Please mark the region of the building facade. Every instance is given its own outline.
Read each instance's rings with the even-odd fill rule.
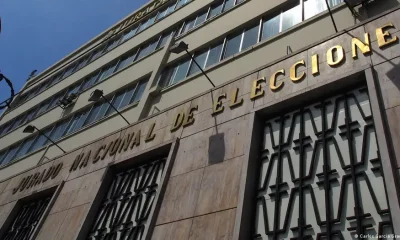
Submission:
[[[328,0],[329,10],[324,0],[219,0],[156,0],[150,2],[63,59],[27,82],[0,120],[0,239],[271,239],[343,239],[374,238],[377,234],[393,240],[392,234],[400,234],[400,149],[400,79],[398,75],[400,67],[400,3],[396,0],[369,1],[350,9],[343,0]],[[174,53],[170,50],[180,42],[188,43],[188,52]],[[103,90],[103,97],[94,100],[92,92]],[[34,132],[25,130],[28,125],[35,126]],[[201,66],[203,73],[188,54]]]

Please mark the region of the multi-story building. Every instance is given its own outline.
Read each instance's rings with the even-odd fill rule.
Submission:
[[[372,238],[377,234],[400,234],[399,175],[400,145],[400,44],[400,5],[398,0],[351,1],[333,0],[153,0],[66,57],[28,81],[0,119],[0,239],[257,239],[343,239]]]

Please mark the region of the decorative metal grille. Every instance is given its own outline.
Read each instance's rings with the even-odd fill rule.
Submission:
[[[158,190],[165,164],[165,159],[161,159],[148,164],[133,168],[116,174],[109,189],[95,220],[90,233],[88,239],[112,239],[119,240],[132,239],[137,240],[142,239],[144,231],[148,224],[151,218],[150,214],[153,203]]]
[[[27,203],[22,205],[10,228],[8,230],[5,235],[4,240],[26,240],[30,239],[36,228],[38,223],[50,201],[52,197],[42,198],[42,199]]]
[[[257,191],[255,228],[254,239],[354,239],[354,234],[391,234],[392,230],[376,138],[367,89],[361,88],[317,103],[280,116],[265,123],[264,134],[264,141],[260,161],[260,174]]]

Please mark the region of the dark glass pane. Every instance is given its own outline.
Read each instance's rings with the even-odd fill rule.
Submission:
[[[186,78],[186,74],[187,74],[190,62],[189,58],[188,60],[187,60],[179,65],[178,68],[178,69],[170,84],[170,85],[178,82]]]
[[[267,39],[276,35],[279,33],[280,25],[280,15],[278,15],[273,18],[264,20],[262,28],[262,39]]]
[[[98,77],[99,73],[100,72],[96,72],[96,73],[86,78],[84,83],[82,85],[80,91],[81,92],[89,88],[94,85]]]
[[[158,49],[159,48],[163,47],[166,43],[171,34],[171,32],[170,32],[166,34],[162,34],[164,35],[162,36],[160,41],[158,45]]]
[[[136,53],[137,52],[133,53],[122,58],[118,64],[118,65],[115,71],[118,71],[131,63],[132,63],[135,58],[136,54]]]
[[[24,141],[24,142],[20,148],[19,149],[17,153],[14,158],[17,159],[27,154],[31,146],[35,139],[35,137],[32,137],[28,139]]]
[[[175,6],[175,2],[174,4],[171,4],[168,8],[166,13],[165,16],[167,16],[174,11]]]
[[[27,113],[27,114],[23,123],[24,124],[30,122],[34,117],[38,109],[39,108],[35,108],[31,110]]]
[[[2,164],[2,161],[5,156],[7,153],[7,149],[6,149],[1,152],[0,153],[0,164]]]
[[[116,108],[119,109],[119,106],[125,94],[125,92],[121,92],[117,93],[114,97],[112,101],[112,105]],[[110,107],[108,110],[107,115],[111,114],[115,112],[114,108]]]
[[[235,0],[225,0],[225,3],[223,11],[226,11],[230,9],[234,6],[235,2]]]
[[[53,141],[57,141],[59,139],[64,136],[65,132],[70,120],[70,118],[69,118],[57,124],[52,133],[50,137]]]
[[[7,133],[7,131],[9,128],[11,124],[11,122],[8,123],[2,126],[4,127],[1,129],[1,131],[0,135],[2,135],[6,133]]]
[[[148,54],[150,54],[155,51],[156,48],[158,43],[158,39],[156,40],[154,40],[149,46],[148,50]]]
[[[205,62],[207,57],[208,51],[207,51],[195,56],[194,58],[197,63],[204,69]],[[199,67],[195,64],[194,60],[191,65],[190,70],[188,75],[191,75],[200,71]]]
[[[246,30],[244,34],[242,46],[242,49],[240,50],[244,50],[248,48],[257,43],[258,39],[258,35],[259,25],[257,25],[251,28]]]
[[[181,32],[181,34],[183,34],[188,31],[194,27],[195,19],[191,19],[191,20],[186,21]]]
[[[51,86],[52,86],[61,81],[62,77],[62,72],[61,72],[57,74],[52,78],[52,81],[50,85]]]
[[[37,135],[36,139],[29,152],[32,152],[42,147],[43,146],[45,146],[48,142],[47,138],[42,135]],[[51,127],[47,129],[42,132],[47,136],[50,136],[51,130],[52,132],[52,127]]]
[[[203,12],[205,13],[200,14],[197,18],[194,24],[194,27],[199,25],[205,21],[207,16],[207,12]]]
[[[86,118],[89,113],[89,110],[82,112],[75,115],[73,119],[72,119],[66,132],[66,135],[70,134],[82,128],[84,122]]]
[[[220,43],[220,44],[216,46],[211,48],[209,54],[208,59],[207,57],[207,62],[205,67],[211,66],[212,65],[218,62],[219,62],[222,49],[222,43]]]
[[[101,106],[101,104],[97,103],[99,104],[95,104],[93,108],[91,110],[88,117],[87,118],[84,124],[84,126],[85,126],[92,123],[93,122],[94,122],[99,111]]]
[[[50,100],[51,99],[47,100],[41,104],[37,113],[35,114],[38,116],[47,110],[50,104]]]
[[[136,25],[135,27],[131,29],[124,33],[123,38],[122,36],[121,42],[125,41],[130,38],[134,36],[138,28],[137,27]]]
[[[171,80],[171,79],[175,74],[177,70],[178,67],[176,65],[175,67],[166,69],[162,74],[160,78],[159,85],[161,86],[165,86],[170,84]]]
[[[219,14],[220,13],[221,13],[223,5],[223,2],[222,1],[220,2],[216,5],[212,6],[209,14],[208,19],[209,19]]]
[[[107,102],[103,102],[97,115],[95,121],[97,121],[104,117],[106,114],[108,109],[111,108],[109,104]]]
[[[145,20],[141,22],[138,29],[138,32],[140,32],[145,29],[147,28],[147,24],[148,20]]]
[[[128,105],[129,105],[130,102],[132,98],[135,91],[135,87],[131,87],[125,94],[123,99],[120,104],[118,109],[121,109]]]
[[[89,58],[90,57],[86,56],[80,60],[79,61],[78,65],[76,69],[77,70],[83,68],[85,65],[86,67],[87,61],[88,63]]]
[[[106,51],[110,51],[111,50],[117,46],[121,37],[122,36],[118,36],[114,39],[109,40],[106,50]]]
[[[229,57],[235,54],[240,51],[239,50],[242,36],[242,32],[241,34],[235,36],[227,39],[226,44],[224,55],[224,59],[225,58]]]
[[[49,86],[49,81],[48,80],[44,82],[40,85],[40,88],[38,92],[43,92],[46,88],[47,90],[48,84]]]
[[[139,101],[141,98],[147,84],[147,81],[141,81],[136,89],[135,94],[133,99],[132,97],[131,103],[133,103]]]
[[[66,95],[68,96],[72,94],[77,94],[80,88],[80,84],[81,85],[79,82],[78,84],[74,85],[69,88],[67,93]]]
[[[154,23],[156,18],[156,15],[152,16],[149,20],[148,18],[147,24],[147,28],[148,27]]]
[[[289,28],[301,22],[302,20],[302,14],[301,7],[302,6],[298,5],[288,10],[283,13],[282,14],[282,30],[280,31],[284,31]]]
[[[105,47],[105,45],[102,46],[93,51],[92,55],[90,60],[91,62],[95,60],[101,56],[103,51]]]
[[[14,157],[20,146],[20,144],[16,144],[15,146],[10,147],[7,153],[7,154],[3,159],[2,164],[6,164],[10,162],[14,159]]]
[[[73,64],[67,68],[66,69],[63,74],[62,78],[65,78],[71,75],[73,72],[76,66],[77,65]]]
[[[168,8],[163,9],[165,10],[160,11],[158,15],[157,16],[156,20],[158,21],[159,20],[166,16],[166,14],[168,10]]]
[[[235,4],[238,4],[245,1],[246,0],[237,0],[237,3]]]
[[[60,92],[59,94],[55,95],[55,96],[51,101],[50,105],[49,105],[48,109],[50,109],[56,106],[57,105],[59,100],[63,98],[64,94],[64,92]]]
[[[139,51],[137,58],[137,60],[138,60],[148,55],[148,53],[150,48],[150,44],[146,44],[148,45],[143,46]]]
[[[102,81],[113,73],[116,66],[117,62],[115,62],[103,68],[97,81],[97,82],[101,82]]]
[[[178,0],[178,2],[175,8],[176,9],[182,6],[186,3],[186,0]]]

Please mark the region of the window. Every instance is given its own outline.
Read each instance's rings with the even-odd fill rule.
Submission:
[[[189,20],[185,22],[181,32],[181,34],[184,34],[185,33],[194,27],[195,19],[190,19],[192,20]]]
[[[50,104],[50,100],[51,99],[47,100],[41,103],[40,107],[39,108],[37,113],[35,114],[38,116],[47,110]]]
[[[157,45],[158,40],[154,41],[144,46],[139,51],[137,58],[136,58],[137,60],[142,58],[146,56],[154,51]]]
[[[108,41],[108,43],[107,47],[105,51],[109,51],[116,47],[118,44],[121,37],[122,36],[119,36],[115,37],[115,38]]]
[[[95,121],[97,121],[104,117],[106,115],[107,111],[110,107],[109,103],[107,102],[103,102],[97,115],[95,119]]]
[[[224,12],[232,8],[235,4],[235,0],[225,0],[224,8],[223,10]]]
[[[56,84],[61,81],[62,77],[62,71],[58,73],[52,78],[50,86],[52,86]]]
[[[194,58],[197,63],[203,68],[204,68],[205,63],[208,53],[208,51],[207,51],[195,56]],[[192,63],[189,71],[189,75],[191,75],[200,71],[199,67],[193,62]]]
[[[47,89],[47,87],[49,84],[49,80],[47,80],[45,81],[41,84],[38,92],[40,92],[38,93],[45,91],[43,90]]]
[[[100,72],[99,71],[90,76],[86,78],[84,82],[81,87],[80,92],[84,91],[92,86],[93,86],[96,81],[98,77]]]
[[[133,62],[136,56],[136,52],[132,53],[131,54],[124,57],[120,60],[116,68],[116,71],[118,71]]]
[[[121,102],[118,109],[122,109],[123,108],[130,104],[131,101],[134,93],[135,91],[135,87],[131,87],[131,88],[127,90],[124,96],[124,97]]]
[[[73,64],[70,66],[65,70],[63,75],[62,78],[65,78],[71,75],[73,72],[76,66],[77,65]]]
[[[84,124],[85,127],[87,125],[90,124],[95,121],[97,115],[101,107],[101,103],[98,103],[94,105],[90,111],[90,112]]]
[[[185,4],[187,0],[178,0],[178,1],[176,5],[175,9],[177,9]]]
[[[27,154],[31,146],[35,139],[35,137],[31,137],[29,138],[23,142],[23,143],[14,157],[14,159],[17,159]]]
[[[148,18],[147,24],[147,28],[148,27],[154,23],[156,18],[156,15],[152,16],[149,20]]]
[[[163,34],[160,40],[157,48],[159,48],[164,47],[164,46],[166,43],[172,32],[168,32],[170,33]]]
[[[293,26],[301,22],[302,20],[302,14],[301,5],[298,5],[282,13],[282,24],[281,31],[284,31]]]
[[[312,17],[326,10],[327,10],[326,4],[325,0],[308,0],[304,2],[304,15],[305,19],[311,18]]]
[[[234,36],[227,39],[226,44],[224,55],[224,58],[227,58],[235,54],[240,51],[239,50],[241,41],[242,34],[241,34]]]
[[[40,134],[41,135],[37,135],[36,139],[33,144],[31,150],[30,148],[30,152],[36,151],[38,149],[46,145],[48,141],[47,138]],[[42,132],[47,136],[50,136],[51,130],[52,132],[52,127],[51,127],[47,129]]]
[[[165,15],[166,16],[167,16],[174,11],[175,5],[175,3],[169,6]]]
[[[190,60],[186,60],[186,61],[182,63],[179,65],[175,75],[171,80],[170,84],[168,85],[171,85],[180,81],[186,78],[190,62]]]
[[[244,50],[250,47],[258,42],[258,37],[259,25],[255,25],[257,26],[253,26],[253,27],[246,30],[245,30],[243,38],[242,46],[241,50]]]
[[[223,43],[221,43],[216,46],[211,48],[209,52],[208,59],[207,57],[206,67],[210,66],[218,62],[219,62],[221,54],[222,48]]]
[[[222,1],[218,3],[218,4],[211,7],[210,12],[208,18],[209,19],[221,13],[223,5],[223,2]]]
[[[66,130],[66,134],[64,135],[68,135],[80,129],[82,126],[89,112],[90,111],[85,111],[82,113],[75,114],[75,115],[70,122],[68,127]]]
[[[144,21],[141,23],[140,24],[139,29],[138,27],[138,32],[140,32],[147,28],[147,25],[148,21],[146,21],[148,20]]]
[[[52,132],[50,136],[50,139],[54,140],[52,141],[57,141],[59,139],[64,136],[65,132],[70,120],[72,120],[69,118],[57,124],[53,131]]]
[[[21,145],[17,144],[13,146],[12,146],[9,148],[7,153],[4,157],[2,161],[2,164],[6,164],[10,162],[11,162],[11,161],[18,150],[20,146]]]
[[[33,119],[35,115],[37,110],[39,109],[37,108],[33,108],[35,109],[31,109],[27,114],[25,119],[22,124],[28,123],[29,122]]]
[[[101,56],[104,49],[104,45],[100,47],[93,51],[92,55],[90,59],[90,63],[91,62],[95,60]]]
[[[138,28],[137,27],[136,25],[135,27],[131,29],[124,33],[123,38],[122,36],[121,42],[123,42],[134,36]]]
[[[178,66],[174,66],[176,67],[171,67],[166,69],[161,75],[159,80],[159,84],[162,86],[164,86],[169,85],[172,78],[175,74],[177,70]]]
[[[167,7],[166,9],[165,9],[160,12],[159,13],[156,18],[156,22],[157,21],[165,17],[167,13],[168,9]]]
[[[113,62],[115,63],[112,63],[108,66],[104,67],[106,68],[103,68],[97,81],[97,82],[101,82],[102,81],[113,73],[116,66],[117,62]]]
[[[0,136],[1,135],[2,135],[6,133],[7,133],[7,131],[10,126],[11,122],[7,123],[6,123],[1,130]]]
[[[56,106],[57,105],[59,100],[62,99],[65,93],[66,92],[60,92],[59,94],[55,95],[56,96],[52,99],[48,109],[50,109]]]
[[[112,101],[112,105],[117,109],[119,109],[119,106],[122,101],[123,98],[125,94],[124,90],[123,92],[120,92],[115,95]],[[108,110],[107,115],[111,114],[115,112],[114,108],[110,107]]]
[[[72,94],[77,94],[80,88],[81,84],[81,82],[78,82],[78,84],[76,84],[70,87],[67,92],[66,95],[66,96],[70,96]]]
[[[85,67],[87,63],[89,59],[89,58],[90,57],[86,56],[81,59],[79,61],[77,65],[76,71],[77,70],[78,70],[84,67],[84,65]]]
[[[138,102],[141,98],[147,84],[147,81],[141,81],[136,89],[135,94],[131,101],[131,103]]]
[[[0,164],[2,164],[2,161],[7,152],[7,148],[5,151],[4,149],[1,153],[0,151]]]
[[[267,19],[263,21],[262,34],[262,39],[267,39],[278,34],[280,30],[280,15],[277,15],[277,16],[271,19]]]
[[[208,11],[204,12],[197,17],[195,23],[194,22],[194,27],[198,26],[199,25],[205,21],[207,16],[207,12]]]

